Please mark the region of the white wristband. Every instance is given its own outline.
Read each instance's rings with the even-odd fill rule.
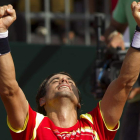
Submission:
[[[131,45],[131,47],[138,49],[140,49],[140,32],[139,31],[135,31]]]
[[[0,33],[0,38],[4,38],[8,37],[8,29],[6,32],[2,33]]]

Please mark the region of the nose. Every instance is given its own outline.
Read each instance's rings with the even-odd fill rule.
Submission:
[[[69,83],[67,78],[64,78],[64,77],[60,80],[60,84],[63,83],[67,83],[68,84]]]

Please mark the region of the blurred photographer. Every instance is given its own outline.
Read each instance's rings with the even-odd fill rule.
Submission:
[[[125,31],[127,27],[129,27],[130,35],[130,40],[132,40],[136,23],[131,14],[130,8],[129,8],[133,0],[119,0],[115,9],[113,12],[113,15],[108,28],[106,29],[105,34],[105,41],[107,45],[108,48],[112,47],[115,48],[119,47],[121,50],[125,50],[125,47],[123,38],[123,34]],[[123,118],[120,135],[120,140],[137,140],[139,139],[138,132],[139,125],[140,119],[139,121],[140,111],[140,86],[139,82],[140,80],[138,79],[128,98],[128,101],[125,112],[124,113]],[[138,2],[138,0],[135,1]]]

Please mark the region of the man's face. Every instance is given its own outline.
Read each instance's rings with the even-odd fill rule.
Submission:
[[[76,105],[79,103],[79,97],[78,90],[74,82],[69,76],[62,74],[57,74],[51,77],[46,85],[46,92],[47,90],[46,95],[46,102],[51,103],[52,101],[59,100],[61,98],[66,98],[70,100]]]

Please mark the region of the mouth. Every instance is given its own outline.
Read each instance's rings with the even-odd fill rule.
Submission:
[[[70,89],[71,90],[70,86],[68,85],[60,85],[58,88],[58,90],[64,88]]]

